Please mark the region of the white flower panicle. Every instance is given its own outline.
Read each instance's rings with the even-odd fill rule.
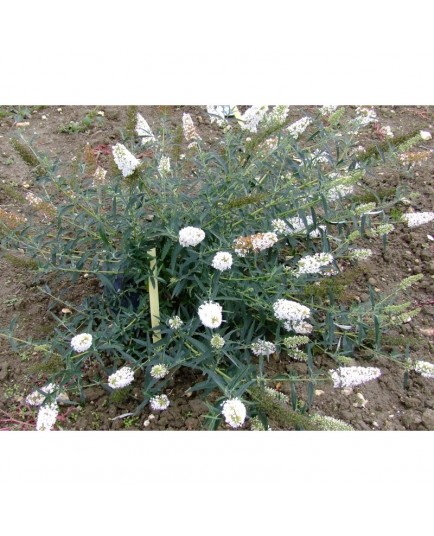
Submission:
[[[217,349],[217,350],[221,349],[225,345],[225,341],[223,337],[217,334],[216,334],[212,336],[210,340],[210,344],[213,349]]]
[[[93,176],[92,188],[103,186],[106,182],[106,177],[107,171],[103,168],[100,166],[98,166]]]
[[[34,391],[26,397],[26,403],[33,406],[40,406],[46,399],[48,394],[52,394],[56,388],[56,384],[51,383],[38,390]]]
[[[334,187],[333,187],[328,191],[326,196],[329,201],[333,202],[345,197],[353,193],[354,191],[354,185],[349,185],[341,184]]]
[[[209,301],[202,304],[198,309],[198,314],[201,321],[204,326],[213,329],[217,328],[221,325],[222,321],[222,309],[221,305],[213,301]]]
[[[337,105],[323,105],[319,110],[320,114],[323,116],[331,115],[331,114],[335,112],[338,107]]]
[[[230,425],[233,428],[237,428],[241,427],[244,423],[246,416],[246,408],[242,401],[237,398],[233,398],[225,401],[222,405],[222,413],[225,419],[226,423]]]
[[[332,264],[334,260],[332,253],[317,253],[311,256],[306,256],[298,261],[298,267],[296,275],[297,277],[303,274],[315,274],[320,273],[322,267]]]
[[[272,227],[274,232],[278,235],[283,235],[285,236],[291,234],[291,230],[287,223],[284,220],[280,219],[276,219],[272,220]]]
[[[374,367],[368,367],[355,366],[351,367],[340,367],[335,370],[329,370],[333,381],[333,386],[336,388],[351,388],[368,382],[377,378],[381,375],[381,369]]]
[[[189,247],[194,247],[204,240],[205,236],[205,232],[202,229],[190,226],[184,228],[179,231],[179,244],[185,247],[191,246]]]
[[[125,387],[129,385],[133,382],[134,378],[134,374],[133,370],[129,367],[126,366],[121,368],[113,374],[109,376],[108,381],[109,386],[114,389],[117,389]]]
[[[141,137],[141,141],[142,145],[144,145],[150,142],[155,142],[155,138],[148,123],[140,113],[137,113],[136,118],[136,126],[135,130],[137,135]]]
[[[212,261],[212,266],[216,269],[220,271],[223,271],[228,270],[232,267],[233,259],[231,254],[227,252],[221,251],[223,252],[217,252]]]
[[[270,112],[265,115],[262,124],[266,127],[272,127],[282,125],[285,121],[288,115],[289,111],[289,106],[285,105],[275,105]]]
[[[393,132],[392,131],[390,126],[385,126],[381,128],[381,133],[386,137],[393,138],[394,136]]]
[[[257,356],[267,356],[267,357],[276,352],[276,346],[274,343],[267,341],[259,339],[258,340],[251,344],[251,349],[253,354]]]
[[[265,233],[259,233],[251,236],[252,246],[255,251],[262,251],[271,247],[279,240],[275,232],[267,232]]]
[[[207,112],[210,116],[211,123],[216,122],[218,126],[222,127],[227,123],[227,119],[226,119],[230,112],[234,107],[229,105],[206,105]]]
[[[140,161],[122,144],[119,143],[112,147],[112,151],[115,162],[118,168],[121,172],[124,178],[129,176],[133,174],[136,169],[140,164]]]
[[[169,406],[170,405],[170,401],[166,394],[161,394],[155,396],[150,399],[150,406],[152,410],[157,411],[161,411],[166,410]]]
[[[164,364],[158,364],[151,367],[150,374],[153,378],[157,379],[161,379],[168,375],[169,373],[169,368]]]
[[[37,418],[36,429],[38,431],[51,431],[54,426],[59,412],[59,408],[57,402],[52,402],[44,405],[40,407]]]
[[[424,141],[428,141],[432,139],[432,136],[430,132],[428,131],[420,131],[420,136]]]
[[[423,376],[423,377],[433,379],[434,377],[434,364],[424,361],[419,361],[421,360],[417,361],[416,362],[414,368],[415,371]]]
[[[70,344],[73,349],[78,353],[84,352],[86,351],[91,347],[93,339],[92,335],[87,333],[84,333],[77,335],[72,338]]]
[[[356,115],[355,124],[358,126],[362,127],[377,121],[377,117],[376,113],[373,109],[369,109],[361,107],[356,108]]]
[[[314,414],[311,418],[311,422],[317,426],[322,430],[329,431],[351,431],[355,429],[350,425],[341,420],[329,416]]]
[[[253,235],[247,236],[243,236],[239,237],[234,240],[234,248],[235,252],[238,256],[243,257],[247,255],[251,251],[257,252],[262,251],[271,247],[278,241],[277,233],[273,232],[268,232],[266,233],[258,233]]]
[[[30,205],[36,206],[40,205],[43,201],[39,196],[37,196],[31,192],[26,192],[25,197],[27,201]]]
[[[295,217],[289,218],[285,221],[286,220],[278,219],[272,220],[273,231],[277,234],[286,236],[300,233],[306,231],[306,227],[304,222],[302,218],[297,216]],[[321,236],[320,229],[326,230],[326,227],[324,225],[320,225],[317,230],[315,229],[309,233],[309,237],[313,238]],[[310,216],[306,216],[306,222],[308,226],[313,225],[313,218]]]
[[[373,211],[374,211],[376,207],[376,203],[375,202],[372,202],[368,203],[362,204],[354,208],[354,212],[358,215],[360,216],[364,214],[368,214]]]
[[[165,176],[169,174],[171,170],[170,158],[166,156],[163,155],[160,159],[160,161],[158,167],[158,172],[159,172],[161,176]]]
[[[268,425],[268,429],[265,428],[264,424],[263,424],[258,416],[256,416],[250,419],[250,430],[253,431],[272,431],[272,430]]]
[[[201,138],[196,129],[190,114],[183,113],[182,121],[183,125],[183,130],[185,138],[188,142],[195,142],[201,140]]]
[[[167,323],[170,328],[174,330],[176,330],[180,328],[184,323],[179,316],[176,315],[169,319],[168,319]]]
[[[301,345],[306,344],[309,342],[309,338],[307,336],[303,335],[299,335],[297,336],[293,336],[284,338],[283,341],[284,345],[289,348],[294,348]]]
[[[434,212],[421,212],[417,213],[408,213],[403,215],[402,217],[405,221],[409,227],[416,227],[427,223],[434,220]]]
[[[269,387],[265,387],[264,389],[267,394],[274,399],[281,403],[283,403],[288,404],[290,399],[288,398],[290,397],[281,392],[275,389]]]
[[[288,126],[286,130],[289,132],[289,133],[294,139],[298,139],[300,135],[304,133],[304,132],[307,128],[312,122],[311,118],[306,116],[302,118]]]
[[[248,108],[240,118],[240,126],[242,130],[247,130],[256,134],[258,125],[261,121],[268,110],[268,106],[253,106]]]
[[[311,312],[309,308],[296,302],[290,300],[282,299],[278,299],[273,305],[274,314],[277,319],[286,321],[284,325],[292,326],[304,320],[309,317]]]
[[[373,253],[371,249],[365,248],[361,248],[357,249],[353,249],[349,250],[348,254],[350,259],[352,260],[356,260],[361,261],[368,259]]]

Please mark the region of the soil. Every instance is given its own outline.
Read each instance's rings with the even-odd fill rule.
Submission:
[[[21,192],[35,184],[31,172],[11,146],[10,137],[21,131],[37,150],[59,160],[59,170],[81,154],[88,142],[92,148],[110,146],[120,140],[119,136],[127,121],[127,107],[115,106],[2,106],[0,118],[0,207],[18,209],[25,213],[25,206],[20,207],[13,192]],[[411,321],[397,327],[388,334],[391,349],[396,348],[403,350],[408,341],[413,357],[434,363],[434,303],[433,294],[434,262],[433,258],[434,242],[427,237],[434,234],[434,221],[411,230],[400,223],[389,236],[387,250],[383,252],[381,244],[373,240],[370,247],[375,251],[374,260],[365,262],[360,276],[349,285],[348,292],[362,302],[368,299],[366,281],[383,292],[410,274],[423,273],[424,279],[406,293],[414,307],[420,306],[423,311]],[[433,381],[411,372],[408,386],[404,387],[402,368],[387,359],[364,362],[358,359],[357,364],[380,366],[383,372],[381,377],[348,393],[335,390],[330,386],[318,386],[311,411],[341,419],[359,430],[434,430],[434,412]],[[168,390],[171,403],[169,409],[153,416],[145,412],[138,417],[119,417],[134,411],[138,392],[131,391],[125,402],[114,401],[100,388],[87,389],[86,404],[79,406],[62,406],[56,430],[203,430],[207,411],[206,403],[196,394],[189,396],[187,389],[196,379],[189,370],[178,372]],[[54,326],[47,299],[38,289],[35,272],[0,256],[0,329],[7,328],[15,317],[17,337],[40,339],[48,335]],[[36,385],[43,385],[48,377],[48,371],[37,352],[15,353],[6,339],[0,338],[0,430],[32,430],[35,425],[36,411],[25,406],[24,398]],[[420,195],[410,203],[414,211],[434,211],[434,160],[430,158],[416,166],[413,175],[408,177],[389,169],[380,170],[365,180],[376,191],[401,185]],[[389,125],[396,136],[416,130],[433,131],[434,106],[375,106],[380,125]],[[202,106],[137,106],[152,128],[164,118],[176,127],[181,124],[183,111],[191,114],[203,139],[211,144],[216,138],[216,131]],[[62,133],[61,128],[79,122],[89,113],[96,115],[85,132]],[[92,282],[83,281],[76,287],[67,289],[69,299],[78,301],[87,293]],[[290,114],[294,121],[315,107],[309,106],[292,106]],[[288,365],[282,361],[271,360],[269,364],[270,373],[284,372]],[[368,128],[364,146],[378,140],[378,131]],[[433,150],[434,142],[430,140],[422,144],[424,149]],[[98,160],[102,166],[107,158],[102,149]],[[279,425],[271,421],[271,429],[280,430]],[[303,374],[305,365],[295,363]],[[280,390],[288,391],[284,383]]]

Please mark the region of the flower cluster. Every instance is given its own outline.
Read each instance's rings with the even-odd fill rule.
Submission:
[[[56,421],[59,412],[59,408],[56,402],[48,403],[40,407],[37,418],[36,429],[38,431],[51,431]]]
[[[253,431],[270,431],[272,430],[269,426],[267,430],[264,425],[258,416],[255,416],[250,419],[250,430]]]
[[[309,117],[304,117],[299,120],[293,123],[286,129],[289,133],[294,139],[298,139],[299,137],[306,129],[312,122],[312,119]]]
[[[0,209],[0,219],[1,223],[5,224],[8,228],[13,229],[27,222],[27,218],[17,214],[9,212],[1,208]]]
[[[226,423],[230,425],[233,428],[238,428],[242,426],[245,420],[246,416],[246,408],[244,404],[237,398],[226,400],[222,405],[222,413],[225,418]]]
[[[281,403],[285,403],[288,404],[289,402],[289,397],[283,393],[275,389],[269,387],[265,387],[264,389],[267,394],[274,399]]]
[[[331,202],[332,202],[336,201],[353,193],[354,189],[353,185],[349,185],[341,184],[331,188],[327,193],[327,199]]]
[[[257,341],[251,344],[251,349],[253,354],[257,356],[267,356],[267,357],[276,352],[276,347],[274,343],[267,341],[259,339]]]
[[[72,338],[70,344],[73,349],[78,353],[84,352],[86,351],[91,347],[93,338],[91,334],[86,333],[82,333],[82,334],[77,335]]]
[[[215,302],[210,301],[202,304],[198,309],[198,314],[201,321],[203,325],[211,329],[217,328],[221,325],[222,321],[222,306]]]
[[[258,125],[261,121],[268,110],[268,106],[253,106],[248,108],[240,118],[240,126],[242,130],[247,130],[256,134]]]
[[[365,383],[378,378],[381,374],[381,369],[374,367],[368,367],[355,366],[351,367],[340,367],[335,370],[329,370],[333,381],[333,386],[336,388],[351,388]]]
[[[33,391],[31,394],[26,397],[26,403],[33,406],[40,406],[44,402],[47,397],[46,395],[54,392],[56,388],[56,384],[51,383],[38,390]]]
[[[141,137],[141,141],[142,145],[151,142],[155,142],[155,137],[152,132],[149,125],[140,113],[137,113],[136,118],[136,126],[135,130],[137,135]]]
[[[356,215],[361,216],[364,214],[368,214],[375,210],[376,206],[376,202],[369,202],[371,203],[367,203],[359,205],[354,208],[354,211]]]
[[[155,396],[150,399],[150,405],[152,410],[157,411],[162,411],[168,408],[170,404],[170,401],[166,394],[161,394]]]
[[[171,170],[170,159],[169,157],[163,155],[160,159],[160,161],[158,167],[158,172],[159,172],[161,176],[165,176],[169,174]]]
[[[289,349],[288,352],[289,357],[297,361],[302,362],[307,362],[308,358],[308,357],[307,353],[297,348],[292,348],[294,349]]]
[[[115,162],[118,168],[122,172],[123,177],[127,177],[133,174],[136,169],[140,164],[140,161],[129,151],[126,148],[123,144],[119,143],[112,147],[112,151]]]
[[[316,415],[312,415],[311,420],[312,423],[322,430],[331,431],[350,431],[355,429],[348,424],[341,420],[329,416],[314,414]]]
[[[174,330],[176,330],[180,328],[184,323],[179,316],[176,315],[169,319],[168,319],[167,323],[170,328]]]
[[[157,379],[161,379],[165,377],[169,372],[169,368],[164,364],[157,364],[152,367],[150,371],[150,375],[154,378]]]
[[[206,105],[207,112],[210,116],[211,123],[216,122],[218,126],[223,127],[227,122],[226,117],[227,117],[233,107],[234,106],[216,105]]]
[[[200,136],[197,132],[190,114],[184,113],[182,119],[184,136],[188,142],[196,142],[202,139]]]
[[[428,141],[432,139],[432,136],[430,132],[428,131],[420,131],[420,136],[424,141]]]
[[[333,105],[323,105],[319,110],[320,114],[323,116],[331,115],[337,108],[339,106]]]
[[[31,192],[26,192],[25,197],[27,201],[30,205],[37,206],[44,202],[43,201],[39,196],[37,196]]]
[[[107,171],[103,168],[100,166],[98,166],[93,176],[92,188],[93,187],[94,188],[103,186],[106,182],[106,177]]]
[[[223,252],[217,252],[212,261],[212,266],[216,269],[220,271],[223,271],[228,270],[231,268],[233,261],[232,255],[230,253],[222,251]]]
[[[377,121],[377,117],[376,113],[373,109],[369,109],[361,107],[356,108],[356,116],[355,123],[356,125],[361,127],[366,126],[372,122],[376,122]]]
[[[434,364],[428,362],[422,361],[421,362],[420,360],[415,363],[414,370],[421,375],[426,378],[434,378]]]
[[[392,131],[390,126],[385,126],[380,129],[381,134],[386,137],[393,138],[394,136],[393,132]]]
[[[225,345],[225,341],[223,337],[217,334],[216,334],[212,336],[210,340],[210,344],[213,349],[217,349],[217,350],[221,349]]]
[[[306,226],[302,218],[297,216],[295,217],[289,218],[286,220],[278,219],[272,220],[272,226],[275,233],[287,236],[289,235],[301,233],[306,231]],[[319,237],[321,234],[319,230],[320,229],[326,230],[326,226],[320,225],[317,230],[315,229],[309,233],[310,238],[314,238]],[[308,226],[313,225],[313,218],[310,216],[306,216],[306,222]]]
[[[284,123],[288,115],[289,111],[289,106],[285,105],[276,105],[264,118],[261,125],[267,128],[280,126]]]
[[[306,344],[309,342],[309,338],[307,336],[303,335],[299,335],[297,336],[293,336],[284,338],[283,341],[284,345],[288,348],[294,348],[301,345]]]
[[[117,389],[125,387],[129,385],[133,382],[134,378],[134,374],[133,370],[129,367],[126,366],[121,368],[113,374],[109,376],[108,381],[109,386],[114,389]]]
[[[307,335],[311,333],[313,329],[313,326],[307,322],[303,321],[294,322],[288,321],[284,323],[284,328],[288,330],[289,331],[293,330],[296,333],[302,335]]]
[[[311,256],[306,256],[298,261],[298,268],[296,274],[297,277],[303,274],[315,274],[320,273],[321,269],[325,266],[330,265],[334,260],[333,255],[327,253],[321,252],[323,253],[317,253]]]
[[[385,223],[384,223],[377,226],[374,232],[378,235],[381,236],[386,235],[393,231],[395,228],[393,224]]]
[[[273,304],[274,314],[277,319],[280,320],[300,321],[310,316],[310,309],[305,306],[293,301],[285,299],[279,299]]]
[[[371,249],[367,248],[360,248],[358,249],[353,249],[349,250],[348,254],[350,259],[352,260],[356,260],[360,261],[365,260],[370,257],[373,253]]]
[[[417,213],[408,213],[403,215],[402,217],[406,222],[409,227],[416,227],[427,223],[434,220],[434,212],[421,212]]]
[[[182,228],[179,232],[179,242],[182,246],[187,247],[189,246],[194,247],[204,240],[205,236],[205,232],[199,228],[188,226],[189,227]]]
[[[239,237],[234,240],[234,249],[237,254],[242,257],[246,256],[250,251],[258,252],[269,248],[273,246],[278,240],[276,233],[272,232],[268,232],[266,233],[259,233],[252,235],[244,237]]]

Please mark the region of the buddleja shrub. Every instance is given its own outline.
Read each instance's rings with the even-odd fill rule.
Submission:
[[[380,376],[379,368],[349,366],[358,356],[358,348],[370,349],[370,356],[380,355],[381,333],[390,325],[408,320],[418,310],[409,310],[410,303],[395,305],[398,291],[406,288],[418,277],[406,279],[392,295],[380,298],[371,287],[369,303],[340,304],[333,281],[370,256],[372,251],[364,246],[367,236],[384,238],[394,229],[381,205],[356,202],[368,191],[363,179],[379,164],[375,156],[362,157],[357,139],[361,130],[376,119],[373,110],[326,107],[289,125],[287,106],[248,108],[242,115],[237,108],[210,106],[208,112],[220,139],[209,148],[187,113],[183,115],[183,135],[162,125],[153,133],[145,119],[137,113],[135,130],[112,147],[113,161],[108,171],[97,165],[91,150],[86,150],[82,160],[68,177],[45,165],[39,195],[28,192],[26,198],[31,210],[26,221],[16,221],[6,246],[19,248],[38,262],[41,274],[55,274],[89,290],[91,280],[100,282],[77,307],[45,286],[57,309],[55,335],[48,341],[33,343],[48,356],[59,356],[62,366],[47,385],[31,394],[26,402],[40,406],[37,429],[52,429],[58,412],[56,397],[65,391],[84,400],[87,386],[100,385],[107,390],[140,388],[137,415],[149,404],[153,411],[164,411],[171,403],[166,391],[172,378],[183,366],[194,371],[198,380],[188,389],[209,398],[209,426],[214,429],[223,418],[233,428],[241,427],[249,417],[251,429],[268,429],[267,418],[273,410],[286,423],[301,428],[349,429],[336,419],[308,415],[316,384],[331,380],[336,388],[350,387]],[[293,371],[271,378],[267,376],[267,362],[271,356],[287,363],[305,362],[305,374]],[[267,386],[275,380],[291,382],[292,399]],[[388,141],[381,151],[383,163],[394,158],[394,144]],[[304,405],[297,398],[297,382],[308,382]],[[318,359],[327,356],[334,369],[320,368]],[[409,369],[405,355],[392,357]],[[397,193],[388,206],[400,202],[402,191]],[[17,151],[24,142],[15,141]]]

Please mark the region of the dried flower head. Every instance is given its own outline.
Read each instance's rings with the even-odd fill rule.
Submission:
[[[157,364],[152,367],[150,371],[150,375],[154,378],[157,379],[161,379],[165,377],[169,372],[169,368],[164,364]]]
[[[222,251],[223,252],[217,252],[212,261],[212,266],[216,269],[220,271],[223,271],[228,270],[231,268],[233,261],[232,255],[230,253]]]
[[[351,388],[365,383],[377,378],[381,375],[381,369],[374,367],[367,367],[356,366],[352,367],[340,367],[335,370],[329,370],[333,381],[333,386],[336,388]]]
[[[73,337],[70,344],[71,346],[75,351],[79,353],[87,351],[90,347],[91,347],[93,338],[91,334],[86,333],[82,333]]]
[[[205,236],[205,232],[199,228],[189,226],[184,228],[179,231],[179,242],[182,246],[186,247],[191,246],[189,247],[194,247],[204,240]]]
[[[103,168],[100,166],[98,166],[93,176],[92,188],[103,186],[106,182],[106,177],[107,171]]]
[[[123,177],[127,177],[133,174],[136,169],[140,164],[140,161],[129,151],[126,148],[123,144],[119,143],[112,147],[112,151],[115,162],[118,168],[122,172]]]
[[[244,404],[237,398],[226,400],[222,405],[222,413],[225,418],[226,423],[230,425],[233,428],[238,428],[242,426],[245,420],[246,416],[246,408]]]
[[[211,329],[217,328],[221,325],[222,321],[222,306],[215,302],[210,301],[202,304],[198,309],[198,314],[201,321],[203,325]]]
[[[244,237],[239,237],[234,240],[234,249],[237,254],[242,257],[246,256],[250,251],[258,252],[269,248],[273,246],[278,240],[276,233],[272,232],[268,232],[266,233],[259,233],[252,235]]]
[[[18,214],[10,212],[0,208],[0,222],[10,229],[15,229],[21,225],[25,224],[27,222],[27,218]]]
[[[165,394],[161,394],[155,396],[150,399],[150,405],[152,410],[157,411],[162,411],[168,408],[170,404],[169,398]]]

